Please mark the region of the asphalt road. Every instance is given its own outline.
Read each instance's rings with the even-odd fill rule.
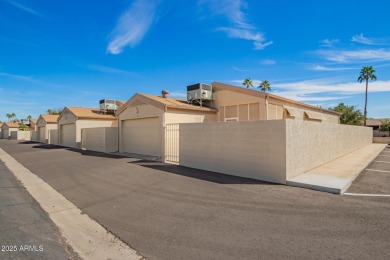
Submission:
[[[148,259],[279,259],[283,258],[296,259],[390,259],[390,198],[343,196],[228,176],[220,174],[128,158],[121,158],[97,153],[72,151],[64,148],[52,148],[32,143],[19,144],[15,141],[0,140],[0,147],[70,200],[87,214],[115,234]],[[377,193],[389,190],[390,182],[386,182],[378,192],[374,183],[372,190]],[[356,180],[350,189],[365,187],[361,182],[366,180],[361,178]]]
[[[2,161],[0,161],[0,259],[75,259],[77,257],[66,245],[61,239],[57,228],[48,216],[31,196],[27,192],[10,171],[6,167]]]

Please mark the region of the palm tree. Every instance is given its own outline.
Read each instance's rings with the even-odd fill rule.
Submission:
[[[253,83],[251,79],[250,78],[246,78],[243,82],[242,84],[248,88],[253,87]]]
[[[271,89],[270,83],[266,80],[262,81],[260,85],[257,87],[261,89],[261,91],[266,92],[267,90],[270,91]]]
[[[30,115],[26,118],[29,120],[33,119],[32,118],[32,116]]]
[[[365,66],[361,68],[360,74],[358,80],[360,83],[365,80],[366,84],[365,104],[364,111],[364,126],[366,126],[367,105],[368,91],[368,80],[376,80],[377,78],[375,74],[374,73],[376,72],[373,68],[372,66]]]
[[[8,119],[8,121],[10,121],[12,116],[11,114],[7,113],[6,116]]]

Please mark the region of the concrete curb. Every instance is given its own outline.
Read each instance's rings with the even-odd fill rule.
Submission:
[[[337,159],[320,166],[309,171],[301,174],[291,179],[287,180],[286,185],[293,186],[342,195],[349,187],[357,176],[381,153],[387,145],[381,144],[372,144],[352,152]]]
[[[4,162],[7,167],[23,185],[26,189],[48,214],[51,219],[58,227],[62,236],[64,237],[66,241],[81,258],[86,259],[144,259],[142,256],[138,255],[136,251],[130,247],[85,214],[72,203],[55,190],[49,185],[18,162],[6,152],[0,148],[0,159]]]

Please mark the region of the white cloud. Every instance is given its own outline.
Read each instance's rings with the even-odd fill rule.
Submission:
[[[362,32],[360,35],[354,35],[351,40],[353,42],[355,42],[368,45],[390,45],[390,38],[369,38],[364,36]]]
[[[115,28],[111,33],[111,38],[107,48],[107,51],[112,54],[117,54],[121,53],[126,46],[134,47],[141,42],[144,36],[149,29],[155,17],[158,0],[135,0],[132,4],[128,10],[120,17]]]
[[[276,61],[275,60],[267,59],[263,59],[265,60],[261,60],[260,63],[262,65],[275,65],[276,63]]]
[[[313,65],[310,69],[310,70],[319,71],[335,71],[348,70],[355,69],[357,68],[345,67],[328,67],[320,65]]]
[[[45,18],[45,19],[47,18],[38,12],[32,9],[21,4],[14,1],[9,0],[5,0],[6,3],[8,3],[21,10],[29,13],[36,16],[41,18]]]
[[[265,42],[266,40],[263,34],[258,31],[256,27],[248,22],[246,15],[243,10],[247,5],[244,0],[199,0],[198,3],[202,5],[206,4],[211,10],[214,14],[219,15],[223,15],[231,22],[232,26],[226,27],[220,27],[216,29],[219,31],[225,31],[229,38],[234,38],[247,40],[252,41],[254,45],[254,49],[261,50],[274,43],[271,41]]]
[[[114,74],[122,75],[126,76],[135,77],[139,77],[139,75],[133,72],[119,69],[111,67],[106,66],[94,65],[88,65],[87,68],[95,71],[107,73]]]
[[[298,101],[312,102],[334,100],[350,98],[354,95],[364,93],[365,91],[365,85],[357,82],[353,82],[337,83],[335,78],[328,78],[324,79],[320,79],[307,81],[302,81],[286,83],[271,84],[272,89],[271,93]],[[369,92],[390,92],[390,80],[388,81],[375,81],[369,83]],[[244,80],[233,80],[233,82],[240,86]],[[254,86],[258,86],[262,80],[253,80]]]
[[[318,50],[316,53],[325,59],[329,61],[340,63],[368,62],[390,61],[390,49],[386,49],[380,48],[382,49],[372,49],[350,50]]]
[[[333,47],[335,43],[337,43],[340,41],[337,39],[325,39],[321,41],[320,40],[321,46],[328,47]]]

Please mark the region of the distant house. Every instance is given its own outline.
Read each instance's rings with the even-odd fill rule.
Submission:
[[[212,83],[213,99],[214,100],[212,104],[214,108],[218,109],[218,121],[247,121],[266,120],[289,119],[320,122],[333,123],[339,123],[340,113],[289,99],[272,94],[216,82]]]
[[[37,134],[36,141],[44,143],[50,143],[49,140],[50,140],[49,131],[57,129],[57,122],[59,115],[58,115],[41,114],[38,119],[36,125],[37,128],[36,133]]]
[[[76,148],[81,148],[81,130],[84,128],[109,127],[117,127],[117,121],[115,115],[111,113],[105,113],[98,108],[67,107],[65,107],[63,111],[58,118],[58,139],[59,145]]]
[[[30,119],[29,122],[29,126],[30,130],[35,131],[37,130],[37,123],[38,119]]]
[[[339,123],[339,113],[288,99],[271,94],[215,82],[211,85],[204,86],[212,90],[212,98],[200,106],[199,102],[190,102],[186,100],[168,97],[166,92],[159,96],[137,93],[117,111],[119,130],[119,151],[123,152],[153,156],[164,160],[168,142],[173,142],[172,131],[169,130],[170,124],[203,122],[252,121],[286,119],[333,123]],[[197,84],[187,87],[196,90]]]
[[[376,137],[389,137],[389,133],[387,132],[381,132],[380,133],[379,128],[382,124],[382,121],[386,120],[390,120],[390,118],[379,118],[377,119],[367,119],[366,122],[366,126],[374,128],[373,129],[373,136]]]
[[[6,122],[2,124],[1,129],[1,138],[6,139],[10,139],[11,137],[11,133],[15,131],[18,131],[20,125],[18,124],[20,123],[10,122]]]

